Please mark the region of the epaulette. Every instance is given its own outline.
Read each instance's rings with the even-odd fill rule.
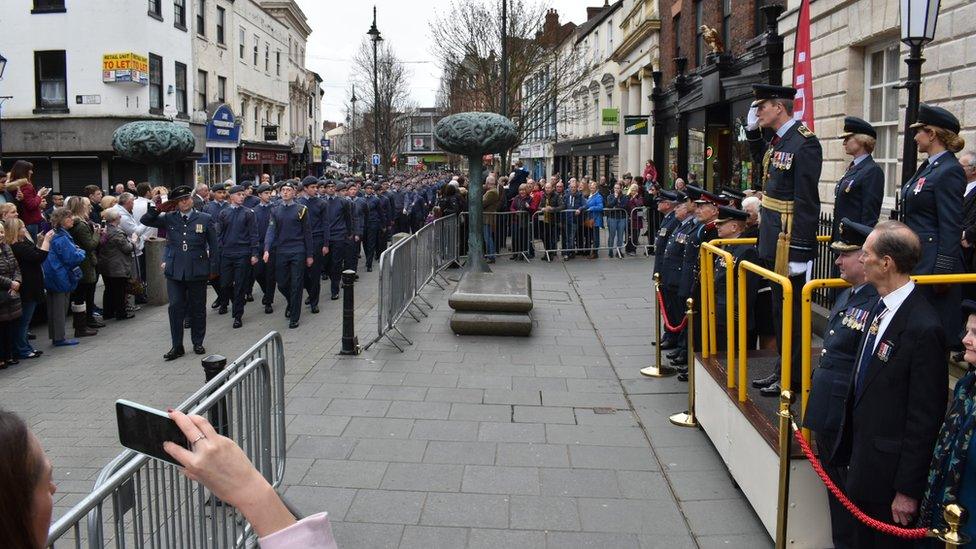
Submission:
[[[798,133],[804,137],[809,138],[816,137],[814,133],[810,130],[803,124],[799,122],[797,129]]]

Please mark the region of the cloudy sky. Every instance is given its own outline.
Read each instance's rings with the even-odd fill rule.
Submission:
[[[325,120],[344,121],[344,99],[350,95],[351,59],[371,25],[373,2],[353,0],[296,0],[306,14],[313,29],[307,49],[307,66],[322,76],[325,95],[323,107]],[[450,11],[451,0],[375,0],[378,12],[378,27],[384,39],[391,43],[412,72],[412,96],[419,106],[433,106],[441,72],[431,55],[429,26],[437,14]],[[558,10],[561,22],[571,21],[580,24],[585,20],[586,6],[601,6],[604,0],[537,0]]]

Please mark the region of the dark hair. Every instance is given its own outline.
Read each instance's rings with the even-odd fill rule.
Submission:
[[[46,540],[34,540],[32,523],[33,495],[42,470],[41,465],[33,454],[27,425],[19,416],[0,409],[0,539],[4,539],[4,547],[15,549],[35,549],[43,546]]]
[[[33,164],[24,160],[17,160],[10,169],[9,181],[12,182],[21,179],[30,179],[28,171],[29,172],[33,170]]]
[[[899,273],[904,274],[910,274],[920,260],[921,254],[921,243],[919,237],[906,225],[897,221],[890,220],[879,222],[874,229],[877,234],[873,251],[880,257],[888,256],[892,259]]]
[[[136,196],[145,198],[146,194],[151,193],[151,185],[147,182],[141,182],[136,186],[136,190],[135,192]]]
[[[88,197],[92,196],[95,192],[102,192],[101,187],[96,185],[88,185],[83,188],[84,196]]]

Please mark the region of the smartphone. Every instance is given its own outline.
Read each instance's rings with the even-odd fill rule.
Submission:
[[[181,465],[162,449],[164,442],[169,441],[184,447],[190,450],[190,443],[177,424],[165,412],[126,400],[121,399],[116,401],[117,418],[120,443],[125,447],[147,455],[177,465]]]

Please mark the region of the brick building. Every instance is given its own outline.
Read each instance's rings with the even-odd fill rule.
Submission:
[[[652,92],[653,118],[653,156],[658,167],[660,181],[670,186],[678,175],[710,188],[725,186],[748,187],[755,172],[745,141],[744,122],[752,96],[751,85],[755,83],[781,83],[784,41],[777,31],[777,19],[784,9],[780,4],[763,5],[763,0],[659,0],[660,26],[659,42],[661,65],[653,74],[656,84]],[[702,25],[715,28],[726,46],[723,54],[711,53],[700,29]]]

